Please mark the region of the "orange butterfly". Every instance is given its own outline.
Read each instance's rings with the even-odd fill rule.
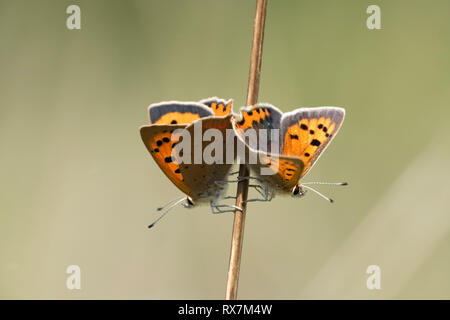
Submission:
[[[249,164],[251,170],[257,174],[256,179],[264,185],[256,190],[262,195],[264,199],[254,199],[248,201],[270,201],[276,192],[289,193],[295,196],[303,196],[306,192],[305,188],[317,193],[331,202],[333,201],[300,181],[309,171],[338,132],[344,120],[345,112],[343,108],[334,107],[300,108],[284,114],[274,106],[267,104],[260,104],[253,106],[241,108],[241,119],[233,119],[233,128],[240,142],[244,144],[248,155],[258,159],[257,163]],[[256,130],[265,129],[267,133],[263,134],[268,143],[261,143],[261,137],[257,136],[257,145],[250,145],[246,133],[251,129]],[[346,185],[348,183],[319,183],[315,182],[310,184],[323,184]],[[265,174],[261,174],[263,167],[267,170]]]
[[[208,164],[204,163],[194,164],[192,160],[188,163],[184,163],[174,155],[173,150],[180,141],[181,134],[179,129],[186,130],[191,138],[195,137],[194,126],[201,124],[201,135],[208,129],[213,128],[219,130],[224,137],[227,129],[232,129],[231,121],[232,100],[226,100],[215,98],[210,98],[197,102],[165,102],[149,105],[149,112],[150,125],[142,126],[140,130],[142,140],[155,161],[164,173],[186,196],[170,202],[157,210],[170,206],[150,227],[162,218],[170,209],[179,204],[190,208],[196,203],[209,202],[213,213],[230,211],[223,208],[237,208],[233,205],[217,204],[227,185],[223,183],[233,165],[222,161],[223,165],[218,163]],[[202,141],[202,152],[208,143]],[[193,148],[190,154],[194,154]],[[194,142],[189,145],[194,146]]]

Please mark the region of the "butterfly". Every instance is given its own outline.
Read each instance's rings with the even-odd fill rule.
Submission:
[[[277,108],[269,104],[258,104],[253,106],[241,108],[241,118],[234,118],[232,122],[234,131],[240,142],[245,145],[247,159],[253,155],[257,162],[250,163],[249,167],[256,175],[255,179],[263,186],[252,185],[264,197],[260,199],[253,199],[253,201],[270,201],[276,193],[289,193],[295,196],[302,196],[306,193],[306,189],[310,189],[331,202],[333,201],[300,181],[310,170],[317,161],[322,153],[337,134],[344,120],[345,112],[344,108],[334,107],[300,108],[284,114]],[[248,132],[254,131],[258,132],[265,128],[264,134],[256,136],[256,144],[253,139],[253,146],[249,141]],[[314,182],[308,184],[322,184],[347,185],[347,183],[326,183]]]
[[[198,203],[209,202],[213,213],[225,212],[227,208],[237,209],[233,206],[218,203],[226,188],[226,179],[233,164],[226,164],[225,158],[216,163],[208,164],[203,162],[195,164],[192,157],[183,163],[180,153],[178,157],[173,152],[184,133],[188,133],[187,137],[192,140],[190,144],[190,155],[194,155],[195,137],[195,127],[201,127],[201,136],[209,129],[218,130],[225,138],[227,129],[232,130],[231,120],[232,116],[232,100],[225,100],[214,97],[195,102],[179,102],[175,101],[165,102],[150,105],[148,110],[149,114],[150,125],[142,126],[140,132],[142,140],[153,158],[163,172],[176,187],[186,195],[181,198],[173,200],[157,210],[161,210],[168,206],[167,210],[153,223],[148,227],[151,227],[165,215],[170,209],[179,204],[185,207],[191,207]],[[209,142],[202,140],[201,151],[204,151]],[[224,150],[226,141],[223,138]]]

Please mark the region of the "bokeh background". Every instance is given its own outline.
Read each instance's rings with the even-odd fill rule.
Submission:
[[[220,299],[224,297],[233,215],[212,215],[207,207],[174,210],[151,231],[146,228],[158,215],[154,208],[181,194],[155,165],[140,139],[138,128],[147,123],[147,105],[164,100],[194,101],[215,95],[235,99],[235,112],[245,101],[255,3],[251,1],[49,0],[0,0],[0,298],[77,299]],[[333,105],[346,107],[347,116],[342,129],[305,181],[350,181],[348,188],[319,188],[337,201],[332,205],[310,193],[303,199],[276,197],[272,202],[251,204],[248,211],[239,290],[240,299],[294,299],[331,298],[386,299],[450,298],[450,174],[449,121],[450,79],[450,2],[446,0],[348,1],[269,1],[259,101],[271,103],[286,111],[303,106]],[[366,29],[366,8],[373,3],[381,7],[382,31]],[[66,8],[73,3],[81,6],[82,30],[66,29]],[[66,266],[74,264],[81,266],[82,290],[66,289]],[[366,267],[377,264],[381,269],[381,290],[366,289]]]

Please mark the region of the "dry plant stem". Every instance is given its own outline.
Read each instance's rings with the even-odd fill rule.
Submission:
[[[249,179],[243,179],[238,184],[236,198],[236,206],[242,208],[242,211],[236,210],[234,214],[234,219],[230,258],[226,291],[226,300],[235,300],[237,297],[237,292],[241,259],[246,211],[246,202],[248,194]],[[267,0],[257,0],[252,47],[249,76],[247,98],[246,105],[249,106],[256,104],[258,99],[259,83],[262,58],[262,52],[266,12],[267,4]],[[240,164],[239,176],[246,177],[250,174],[247,165]]]

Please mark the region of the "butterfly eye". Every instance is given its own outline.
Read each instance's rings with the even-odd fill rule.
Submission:
[[[187,208],[195,206],[194,205],[194,204],[193,200],[189,197],[187,197],[186,200],[186,206]]]
[[[293,196],[297,196],[300,197],[305,195],[306,191],[304,188],[297,184],[294,188],[293,187],[292,194]]]

